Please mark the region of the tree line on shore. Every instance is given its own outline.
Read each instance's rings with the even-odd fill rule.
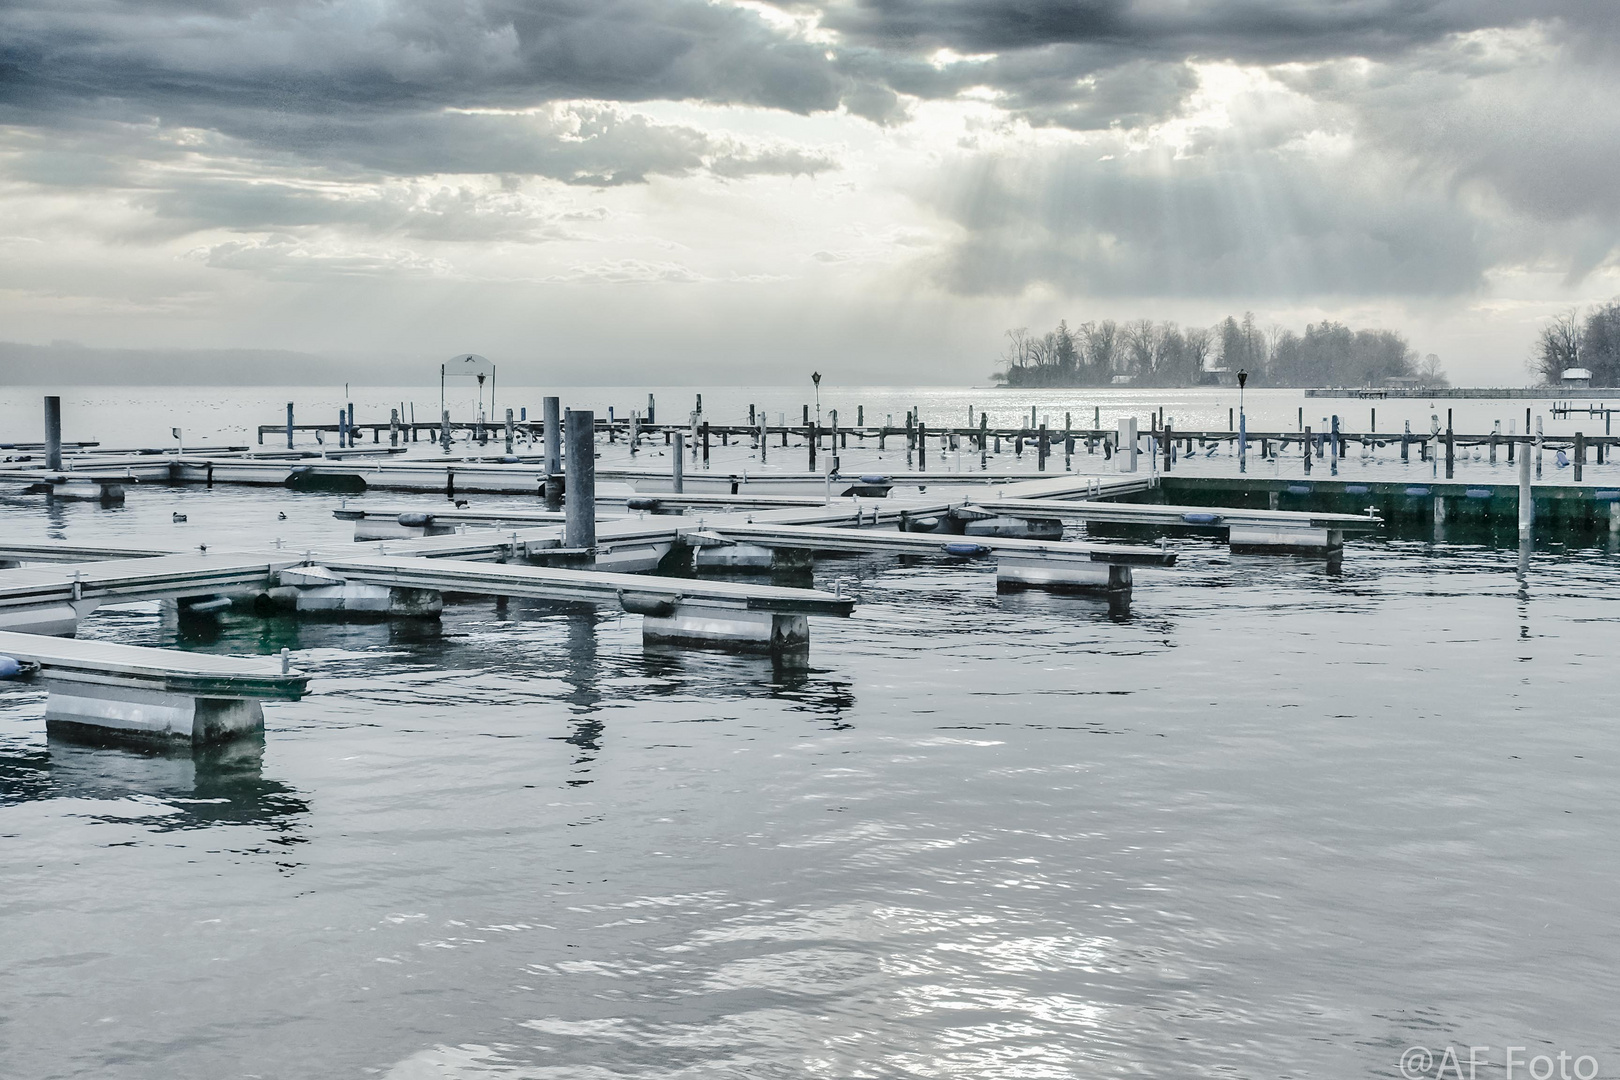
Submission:
[[[1280,386],[1382,386],[1390,378],[1413,379],[1426,386],[1448,386],[1437,356],[1430,354],[1421,361],[1401,333],[1382,329],[1355,330],[1330,320],[1308,325],[1303,334],[1273,325],[1262,330],[1249,312],[1240,319],[1231,316],[1211,327],[1180,327],[1175,322],[1150,320],[1085,322],[1071,329],[1065,321],[1043,334],[1031,334],[1026,327],[1007,331],[1008,345],[1001,358],[1006,368],[992,376],[1006,386],[1098,386],[1123,383],[1151,386],[1189,386],[1230,380],[1239,369],[1247,371],[1250,384]]]
[[[1556,317],[1539,333],[1528,367],[1546,385],[1559,385],[1566,370],[1583,368],[1591,372],[1591,386],[1610,387],[1620,385],[1620,301],[1611,301],[1589,309],[1583,317],[1574,307]]]

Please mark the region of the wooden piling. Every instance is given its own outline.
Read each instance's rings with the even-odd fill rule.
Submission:
[[[672,434],[672,488],[674,493],[679,494],[684,492],[684,431],[677,429]]]
[[[1303,435],[1302,446],[1303,451],[1304,473],[1309,474],[1312,467],[1312,461],[1313,441],[1311,428],[1307,426],[1302,426]]]
[[[565,545],[572,548],[593,548],[596,542],[595,481],[595,442],[594,413],[590,410],[570,410],[568,422],[568,450],[566,458]]]
[[[294,446],[294,403],[290,402],[287,405],[287,417],[286,426],[287,448],[292,450]]]
[[[917,427],[918,471],[926,471],[927,465],[926,434],[926,426],[919,420]]]
[[[513,454],[515,433],[514,414],[513,409],[509,408],[505,410],[505,453],[509,455]]]
[[[1578,430],[1574,437],[1573,470],[1573,478],[1576,483],[1582,482],[1583,476],[1583,467],[1585,463],[1586,449],[1584,433]]]

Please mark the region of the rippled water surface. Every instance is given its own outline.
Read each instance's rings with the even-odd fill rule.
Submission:
[[[151,756],[47,740],[38,689],[0,688],[0,1076],[30,1077],[748,1077],[1391,1076],[1408,1045],[1566,1048],[1620,1075],[1620,851],[1620,735],[1616,735],[1617,566],[1609,550],[1506,551],[1420,541],[1352,542],[1337,573],[1309,560],[1229,556],[1224,546],[1188,540],[1175,571],[1141,572],[1129,607],[1033,593],[998,596],[987,568],[876,558],[819,562],[814,579],[862,601],[849,621],[814,620],[808,664],[643,648],[638,617],[515,602],[451,603],[441,624],[339,624],[229,617],[213,628],[178,627],[152,604],[102,610],[83,623],[83,636],[230,653],[293,651],[315,678],[304,701],[267,705],[264,743],[187,756]],[[0,502],[5,535],[175,543],[200,536],[344,539],[327,496],[136,488],[122,511],[12,497]]]

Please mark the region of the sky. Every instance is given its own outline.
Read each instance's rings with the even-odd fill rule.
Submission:
[[[813,366],[838,383],[986,383],[1010,328],[1147,317],[1203,326],[1234,312],[1295,329],[1324,318],[1402,330],[1419,353],[1436,352],[1455,382],[1522,385],[1534,334],[1553,313],[1620,295],[1619,4],[1488,0],[628,0],[10,0],[0,7],[0,340],[145,350],[130,378],[162,377],[162,350],[294,350],[424,381],[452,353],[475,351],[534,381],[566,384],[796,382]]]

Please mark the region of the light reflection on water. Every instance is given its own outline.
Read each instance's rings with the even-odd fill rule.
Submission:
[[[292,648],[316,677],[305,701],[268,706],[265,742],[192,757],[148,756],[46,740],[38,690],[0,689],[1,1074],[25,1076],[380,1075],[394,1077],[1389,1075],[1408,1044],[1552,1045],[1620,1062],[1612,1018],[1620,956],[1614,872],[1620,810],[1620,742],[1612,722],[1617,570],[1607,551],[1539,552],[1521,578],[1518,552],[1417,541],[1354,543],[1337,572],[1315,562],[1239,555],[1194,539],[1174,572],[1142,572],[1130,607],[1036,593],[997,595],[986,568],[868,557],[820,563],[814,580],[860,598],[854,619],[816,622],[807,663],[642,647],[636,617],[533,603],[455,603],[440,624],[346,624],[238,617],[176,627],[152,604],[96,614],[85,635],[242,654]],[[294,526],[325,537],[331,500],[222,492],[193,504],[235,529],[289,507]],[[164,516],[138,498],[125,515],[132,541],[172,534]],[[0,508],[23,531],[42,527],[38,504]]]

